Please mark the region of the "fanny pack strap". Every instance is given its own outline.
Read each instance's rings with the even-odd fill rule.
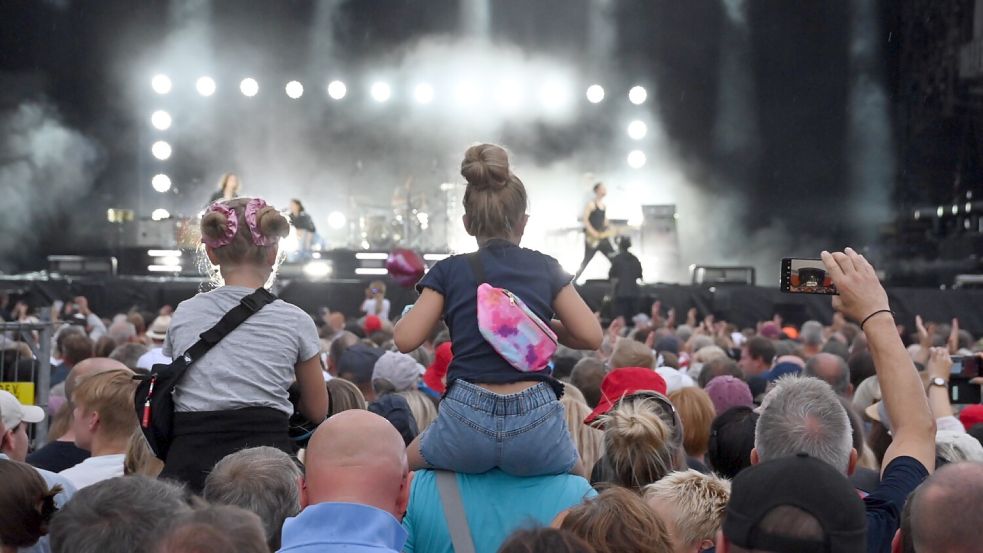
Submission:
[[[486,282],[486,280],[482,264],[479,256],[480,250],[467,255],[467,258],[478,285]]]
[[[475,547],[464,509],[456,474],[452,472],[440,470],[436,472],[436,482],[452,543],[455,553],[475,553]]]

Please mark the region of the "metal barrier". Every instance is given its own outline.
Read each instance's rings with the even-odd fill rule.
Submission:
[[[32,404],[42,407],[47,413],[51,374],[51,359],[53,328],[53,323],[12,323],[0,322],[0,389],[10,392],[23,404]],[[33,426],[33,449],[44,444],[46,440],[50,416]]]

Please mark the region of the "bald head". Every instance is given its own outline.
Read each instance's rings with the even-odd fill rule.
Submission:
[[[68,401],[71,403],[72,394],[80,382],[86,378],[92,375],[120,369],[131,372],[122,362],[113,359],[100,357],[101,358],[91,358],[83,360],[78,363],[72,368],[67,377],[65,383],[65,395]]]
[[[850,374],[849,367],[842,357],[829,353],[819,353],[809,359],[804,368],[804,375],[818,378],[827,382],[839,396],[849,397],[852,393],[852,386],[850,382]]]
[[[983,527],[979,523],[979,502],[983,494],[983,463],[965,462],[944,466],[922,484],[916,491],[911,501],[911,529],[916,551],[920,553],[969,553],[978,551],[983,539]]]
[[[310,440],[305,458],[308,500],[310,504],[329,502],[349,502],[373,506],[391,513],[399,519],[403,514],[408,493],[408,466],[404,442],[399,433],[388,420],[366,410],[348,410],[334,415],[320,425]]]

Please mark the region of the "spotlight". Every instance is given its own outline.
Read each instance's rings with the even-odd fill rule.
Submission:
[[[432,102],[434,98],[434,90],[432,86],[425,83],[421,83],[416,86],[414,90],[414,97],[417,102],[421,104],[428,104]]]
[[[329,276],[332,272],[332,266],[328,261],[320,260],[314,260],[316,261],[311,261],[304,265],[303,271],[306,276],[312,279],[321,279]]]
[[[539,97],[540,101],[544,108],[551,110],[555,110],[564,106],[569,101],[569,95],[565,87],[561,82],[546,82],[540,90]]]
[[[370,92],[371,97],[377,102],[382,103],[387,102],[391,97],[392,92],[390,86],[384,82],[376,82],[371,85]]]
[[[628,154],[627,159],[628,164],[631,168],[635,169],[639,169],[645,165],[647,160],[645,153],[639,150],[633,150]]]
[[[303,85],[299,81],[293,80],[286,84],[285,91],[288,97],[292,99],[299,99],[303,95],[304,89]]]
[[[337,100],[341,100],[346,96],[347,92],[347,87],[344,82],[338,80],[334,80],[328,84],[327,89],[328,94],[332,99]]]
[[[151,182],[152,186],[157,192],[164,193],[168,191],[171,187],[171,179],[165,174],[161,173],[154,176]]]
[[[628,97],[631,103],[637,105],[641,105],[646,101],[647,97],[647,92],[645,88],[641,86],[634,86],[629,90]]]
[[[169,113],[163,110],[157,110],[152,113],[151,120],[153,127],[159,130],[167,130],[172,125],[172,119]]]
[[[605,90],[601,85],[595,84],[588,87],[586,91],[586,96],[589,102],[595,104],[602,102],[605,96]]]
[[[152,212],[151,217],[154,221],[159,221],[170,218],[170,214],[167,210],[162,208],[158,208]]]
[[[246,78],[241,81],[239,87],[242,94],[247,97],[254,97],[258,93],[259,89],[258,83],[255,79],[250,77],[251,78]]]
[[[519,82],[512,80],[506,80],[498,85],[495,95],[498,103],[502,108],[509,109],[515,109],[521,104],[523,97],[523,90]]]
[[[211,77],[203,76],[196,81],[196,89],[201,96],[208,97],[213,95],[216,90],[216,83]]]
[[[480,98],[480,93],[476,87],[471,83],[465,82],[460,84],[455,88],[454,95],[457,103],[462,106],[473,106],[477,104]]]
[[[157,74],[152,78],[151,83],[152,89],[157,93],[162,95],[167,94],[172,90],[172,82],[168,76],[161,74]]]
[[[172,153],[172,149],[169,143],[162,141],[157,141],[153,143],[153,144],[151,149],[153,156],[159,160],[166,160],[170,158]]]
[[[644,138],[647,134],[647,125],[642,121],[638,120],[634,120],[628,125],[627,130],[629,137],[635,140],[640,140]]]
[[[346,216],[342,213],[338,211],[332,211],[328,216],[328,224],[330,228],[337,230],[343,229],[347,222]]]

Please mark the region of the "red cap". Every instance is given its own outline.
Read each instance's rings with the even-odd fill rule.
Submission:
[[[977,424],[983,423],[983,404],[977,404],[973,405],[969,405],[963,408],[959,415],[959,418],[967,431],[973,426]]]
[[[653,391],[665,395],[667,391],[667,385],[663,377],[651,369],[640,367],[617,368],[606,375],[601,384],[601,397],[597,406],[589,416],[585,418],[584,423],[590,425],[600,416],[606,413],[619,401],[625,396],[644,391]]]
[[[364,320],[363,326],[365,332],[367,336],[371,336],[374,333],[382,329],[382,321],[378,316],[374,315],[367,315]]]

